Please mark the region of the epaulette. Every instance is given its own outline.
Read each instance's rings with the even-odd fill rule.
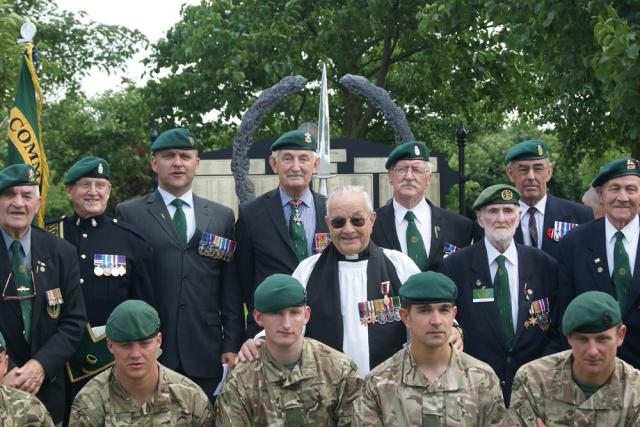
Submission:
[[[49,218],[45,220],[44,229],[49,232],[61,238],[64,238],[64,221],[67,216],[63,216],[58,218]]]

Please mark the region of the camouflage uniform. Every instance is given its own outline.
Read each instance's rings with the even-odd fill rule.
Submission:
[[[216,426],[238,426],[242,425],[271,426],[301,425],[310,426],[350,426],[353,402],[359,396],[362,380],[358,375],[355,363],[342,354],[319,342],[309,338],[305,338],[300,362],[291,370],[276,363],[263,344],[260,349],[261,357],[251,362],[237,365],[226,381],[223,392],[216,401]]]
[[[598,426],[609,427],[636,426],[640,425],[640,372],[617,357],[614,372],[609,381],[588,399],[573,380],[571,365],[571,349],[538,359],[525,365],[518,370],[514,381],[512,398],[507,419],[507,426],[535,426],[535,418],[539,417],[547,426]]]
[[[155,393],[150,400],[142,406],[122,388],[116,377],[114,368],[110,368],[93,378],[80,392],[76,397],[71,408],[70,426],[93,426],[118,427],[167,425],[168,426],[208,426],[213,424],[213,415],[211,406],[207,397],[198,385],[187,378],[159,364],[159,383]]]
[[[21,390],[10,387],[4,385],[0,385],[0,426],[5,427],[54,427],[53,422],[46,408],[37,398],[30,394]]]
[[[371,371],[365,380],[362,395],[354,404],[353,426],[418,426],[422,425],[453,426],[500,426],[506,411],[504,407],[499,380],[491,368],[486,364],[466,354],[453,349],[448,369],[439,378],[436,383],[429,383],[425,376],[417,369],[415,360],[407,347]]]

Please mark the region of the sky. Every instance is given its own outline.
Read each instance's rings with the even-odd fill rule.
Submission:
[[[180,10],[183,3],[198,4],[198,0],[98,0],[56,0],[60,8],[74,12],[85,11],[89,19],[101,23],[113,25],[121,25],[132,29],[136,29],[145,34],[151,44],[163,37],[166,33],[180,18]],[[92,69],[87,77],[82,81],[82,88],[88,96],[94,96],[108,89],[120,89],[121,77],[127,77],[135,81],[140,80],[144,67],[140,61],[147,56],[148,52],[141,51],[126,64],[125,71],[110,75],[97,69]]]

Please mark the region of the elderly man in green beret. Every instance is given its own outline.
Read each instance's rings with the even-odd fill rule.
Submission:
[[[6,351],[6,343],[1,332],[0,335],[0,425],[4,427],[12,427],[33,426],[54,427],[53,422],[47,410],[40,400],[29,393],[3,384],[3,376],[7,373],[9,358]]]
[[[40,205],[40,195],[34,169],[30,165],[15,164],[0,171],[0,279],[4,284],[0,298],[0,331],[11,345],[7,353],[13,365],[3,379],[3,383],[36,395],[45,405],[56,423],[62,420],[65,411],[66,391],[64,376],[64,364],[76,351],[86,324],[86,314],[79,282],[79,270],[75,248],[67,242],[43,230],[31,225]]]
[[[377,210],[377,219],[372,231],[372,239],[378,246],[401,251],[414,260],[421,271],[436,270],[442,259],[462,247],[468,246],[472,236],[472,220],[436,206],[423,195],[430,184],[432,167],[429,149],[421,141],[410,141],[397,146],[390,154],[385,164],[389,181],[393,188],[393,197],[391,201]]]
[[[306,304],[306,291],[298,280],[288,275],[274,274],[265,279],[255,290],[253,315],[257,324],[264,329],[266,341],[260,348],[260,358],[248,363],[239,364],[226,380],[223,392],[216,403],[216,426],[316,425],[331,426],[350,426],[354,400],[359,396],[362,381],[358,375],[355,363],[341,353],[315,340],[304,337],[303,331],[311,315],[311,309]]]
[[[640,369],[640,160],[628,157],[624,157],[612,161],[603,166],[593,181],[591,186],[597,191],[605,211],[605,217],[577,228],[560,242],[560,287],[559,292],[560,306],[563,310],[575,296],[587,291],[596,290],[607,292],[616,298],[620,306],[623,321],[627,327],[627,337],[618,354],[621,359]]]
[[[142,299],[154,305],[154,298],[150,275],[152,250],[150,246],[130,224],[108,217],[105,213],[111,190],[109,162],[99,157],[91,156],[83,158],[70,167],[64,179],[65,190],[73,205],[74,215],[47,221],[47,229],[75,246],[80,267],[80,282],[84,297],[89,323],[79,350],[67,364],[67,371],[71,386],[71,397],[68,403],[69,408],[73,398],[90,378],[113,363],[113,359],[107,349],[105,340],[92,337],[88,329],[104,327],[108,317],[114,308],[127,299]]]
[[[519,201],[520,211],[520,225],[517,229],[514,238],[516,242],[541,249],[556,259],[558,255],[558,242],[569,230],[577,225],[589,222],[594,219],[592,210],[587,206],[554,196],[548,192],[547,186],[553,175],[553,165],[549,159],[549,151],[546,143],[541,140],[525,140],[509,148],[505,154],[506,168],[506,174],[509,180],[518,190],[521,196]],[[479,241],[482,236],[481,230],[476,225],[475,240]]]
[[[309,184],[319,164],[319,159],[315,152],[316,148],[316,139],[314,135],[302,130],[294,130],[282,134],[271,146],[270,167],[278,175],[279,187],[239,206],[236,234],[238,244],[237,255],[243,262],[238,264],[238,280],[243,292],[243,299],[249,309],[247,319],[247,334],[252,336],[259,331],[251,315],[253,293],[258,284],[273,273],[292,274],[300,261],[313,254],[321,251],[328,242],[328,229],[324,220],[326,213],[324,197],[312,191]]]
[[[230,208],[197,196],[192,190],[193,180],[199,165],[196,137],[188,130],[177,128],[163,132],[152,144],[151,166],[158,176],[158,190],[138,199],[120,203],[117,208],[118,219],[132,224],[152,247],[152,282],[154,286],[156,306],[162,319],[163,351],[160,361],[169,368],[185,375],[200,385],[207,395],[213,399],[213,393],[222,376],[224,362],[233,366],[244,336],[244,325],[241,290],[236,281],[235,267],[232,263],[234,247],[234,214]]]
[[[213,426],[213,412],[208,398],[196,383],[158,363],[157,358],[162,342],[161,323],[157,311],[147,303],[139,300],[128,300],[116,307],[108,318],[106,326],[107,345],[115,360],[115,365],[96,376],[82,389],[73,402],[69,425],[83,427],[114,426],[147,426],[166,425],[183,427],[190,426]]]
[[[400,289],[401,307],[399,313],[403,322],[412,335],[410,344],[370,372],[365,380],[362,395],[354,405],[354,426],[419,426],[462,425],[495,426],[501,425],[505,412],[499,381],[490,366],[456,349],[448,343],[457,309],[455,305],[457,290],[452,280],[442,274],[430,271],[412,275]]]
[[[625,339],[626,327],[622,322],[619,304],[611,295],[598,291],[590,291],[577,296],[569,305],[564,313],[562,328],[572,349],[535,360],[520,368],[514,381],[512,402],[508,415],[507,426],[575,426],[579,425],[628,427],[640,425],[640,371],[616,357],[616,352]]]
[[[466,352],[490,365],[500,379],[505,402],[508,407],[513,376],[520,366],[549,352],[561,348],[560,336],[557,327],[556,295],[558,284],[558,263],[544,251],[514,242],[514,236],[520,219],[519,194],[517,188],[504,184],[498,184],[486,188],[479,195],[473,205],[479,225],[484,228],[484,239],[447,257],[440,266],[440,271],[452,279],[458,287],[459,295],[457,300],[458,312],[457,320],[464,331],[464,348]]]

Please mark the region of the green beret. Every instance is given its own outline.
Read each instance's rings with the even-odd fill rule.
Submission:
[[[109,179],[109,173],[110,171],[108,162],[100,157],[90,156],[77,161],[68,171],[64,181],[65,185],[74,183],[83,177],[102,178]]]
[[[280,274],[272,274],[266,278],[256,289],[254,295],[254,306],[256,310],[262,313],[266,313],[275,312],[289,307],[300,306],[306,304],[306,292],[304,288],[298,280],[290,275]]]
[[[596,333],[604,331],[613,327],[619,323],[621,319],[621,312],[618,302],[610,295],[606,293],[598,291],[589,291],[579,295],[572,300],[567,307],[563,316],[562,323],[562,333],[567,336],[574,332],[583,333]]]
[[[389,155],[385,163],[385,167],[388,171],[398,160],[422,160],[429,161],[430,151],[423,142],[417,141],[410,141],[398,145]]]
[[[116,307],[109,316],[106,323],[106,335],[111,341],[118,342],[125,342],[140,341],[155,336],[158,332],[160,328],[160,319],[156,310],[151,306],[145,302],[140,300],[127,300]]]
[[[24,164],[14,164],[0,171],[0,193],[11,187],[18,186],[28,186],[37,185],[34,168],[30,165]]]
[[[513,146],[506,152],[505,159],[507,162],[515,160],[534,160],[543,159],[548,157],[548,148],[545,142],[540,140],[525,140]]]
[[[317,146],[316,138],[311,133],[300,130],[294,130],[286,133],[279,137],[271,146],[271,151],[277,151],[281,149],[302,150],[310,150],[315,151]]]
[[[4,338],[1,332],[0,333],[0,352],[2,352],[6,351],[6,343]]]
[[[187,129],[175,128],[164,132],[154,141],[151,147],[152,153],[156,153],[158,151],[168,149],[197,149],[195,135]]]
[[[410,300],[417,303],[440,302],[454,302],[457,296],[457,288],[454,282],[448,277],[443,274],[431,271],[427,271],[420,273],[414,274],[400,287],[399,294],[402,298]]]
[[[640,176],[640,162],[636,159],[627,157],[623,157],[608,163],[601,168],[598,174],[592,183],[592,187],[597,187],[602,185],[608,181],[619,176],[630,175]]]
[[[520,194],[516,188],[510,185],[504,184],[497,184],[486,188],[478,195],[471,209],[475,211],[487,205],[494,204],[510,204],[519,205]]]

